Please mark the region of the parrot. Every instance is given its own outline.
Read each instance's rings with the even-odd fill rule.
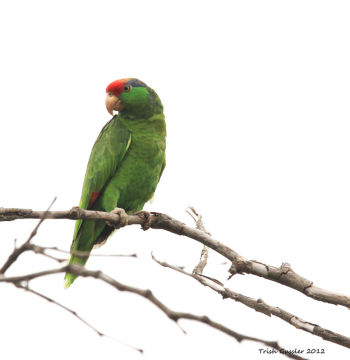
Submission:
[[[86,171],[79,205],[81,209],[119,213],[121,222],[128,214],[136,214],[142,210],[145,203],[152,199],[166,164],[165,152],[166,146],[166,126],[162,103],[156,92],[143,82],[135,78],[127,78],[114,81],[107,86],[105,103],[107,111],[112,115],[112,119],[105,124],[97,138],[91,152]],[[116,228],[102,220],[76,220],[71,249],[71,254],[67,264],[77,264],[84,266],[94,246],[104,243]],[[78,276],[68,272],[65,275],[65,288],[69,287]],[[84,252],[82,256],[79,252]]]

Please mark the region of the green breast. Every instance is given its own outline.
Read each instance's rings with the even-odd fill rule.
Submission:
[[[128,151],[116,173],[110,181],[104,192],[105,197],[114,197],[117,192],[120,194],[117,206],[123,208],[130,213],[140,211],[144,205],[153,195],[160,178],[165,162],[165,123],[163,114],[159,114],[147,120],[143,119],[129,121],[122,119],[121,120],[131,133],[131,143]]]

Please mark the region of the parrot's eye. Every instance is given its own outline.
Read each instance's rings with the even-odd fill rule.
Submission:
[[[130,85],[126,85],[123,87],[123,91],[125,92],[129,92],[131,88],[131,86]]]

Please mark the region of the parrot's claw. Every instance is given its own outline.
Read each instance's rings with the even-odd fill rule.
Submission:
[[[149,229],[151,224],[151,213],[147,211],[141,211],[135,214],[145,221],[141,224],[141,228],[145,231]]]
[[[115,209],[110,212],[110,214],[117,215],[119,215],[120,219],[118,224],[116,224],[112,222],[106,221],[107,225],[116,228],[114,229],[118,229],[127,225],[128,225],[128,216],[124,209],[116,207]]]

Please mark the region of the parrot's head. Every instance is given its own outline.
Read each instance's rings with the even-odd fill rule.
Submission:
[[[159,98],[153,89],[152,89],[140,80],[133,78],[129,78],[125,79],[117,80],[108,85],[106,89],[106,107],[108,112],[113,116],[113,111],[117,111],[130,114],[131,115],[141,115],[156,111],[162,111],[162,105]]]

